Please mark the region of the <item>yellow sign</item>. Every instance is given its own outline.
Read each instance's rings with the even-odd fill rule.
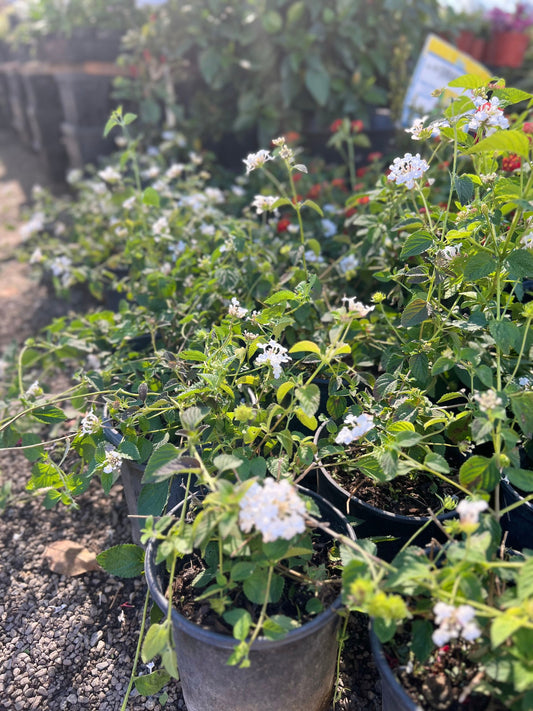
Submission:
[[[488,81],[492,76],[491,72],[482,64],[436,35],[429,33],[417,63],[404,100],[401,124],[406,127],[410,126],[414,118],[430,113],[437,105],[438,98],[431,95],[434,91],[443,88],[452,80],[465,74],[475,74]],[[448,88],[447,93],[450,97],[458,95]]]

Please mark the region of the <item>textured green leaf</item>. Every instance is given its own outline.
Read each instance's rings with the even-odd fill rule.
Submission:
[[[32,412],[33,417],[42,423],[51,424],[66,420],[67,418],[64,412],[55,406],[49,405],[48,405],[34,409]]]
[[[433,240],[430,234],[425,231],[418,231],[408,236],[401,251],[400,257],[404,259],[413,256],[421,254],[427,251],[433,245]]]
[[[526,158],[529,154],[530,144],[527,136],[522,131],[516,130],[501,130],[481,140],[468,149],[466,153],[472,154],[485,153],[513,153]]]
[[[139,693],[144,696],[151,696],[159,692],[168,682],[171,678],[169,674],[163,669],[159,669],[141,676],[135,677],[134,682],[136,688]]]
[[[470,490],[481,489],[485,491],[490,491],[499,483],[500,475],[498,468],[494,464],[493,460],[479,455],[474,455],[467,460],[461,467],[459,473],[459,480],[462,485]]]
[[[144,570],[144,548],[133,544],[124,544],[111,547],[103,551],[96,556],[97,563],[107,572],[118,577],[129,578],[140,576]]]
[[[524,433],[530,437],[533,433],[533,391],[526,391],[524,392],[517,393],[511,396],[511,407],[520,427]]]
[[[142,196],[142,200],[143,204],[152,206],[159,207],[160,201],[158,192],[152,187],[147,187],[144,191]]]
[[[144,663],[146,663],[164,651],[168,644],[169,635],[167,627],[163,624],[152,624],[149,628],[142,646],[142,658]]]
[[[475,89],[486,86],[486,80],[478,75],[474,74],[465,74],[452,80],[447,85],[452,88]]]
[[[305,85],[312,96],[319,106],[325,106],[329,97],[330,89],[330,83],[329,74],[324,70],[319,70],[308,68],[305,73]]]
[[[401,317],[401,323],[403,327],[408,328],[422,323],[430,318],[431,314],[431,308],[425,300],[418,298],[414,298],[405,308]]]
[[[469,257],[466,261],[463,272],[465,279],[469,281],[476,281],[493,273],[497,266],[493,258],[489,253],[484,252],[480,252]]]
[[[533,278],[533,255],[530,250],[524,249],[518,249],[512,251],[505,260],[505,264],[512,278],[519,278],[528,277]]]
[[[304,386],[297,388],[295,392],[298,401],[302,409],[308,417],[313,417],[317,411],[320,403],[320,391],[318,386],[312,383],[311,383]]]
[[[474,183],[467,175],[455,177],[454,184],[461,205],[466,205],[471,203],[473,199],[474,195]]]
[[[268,574],[266,568],[262,568],[257,570],[243,582],[243,590],[246,596],[252,603],[259,604],[264,604],[267,579]],[[280,600],[284,585],[284,579],[277,574],[273,574],[271,584],[270,593],[268,598],[268,602],[275,603]]]

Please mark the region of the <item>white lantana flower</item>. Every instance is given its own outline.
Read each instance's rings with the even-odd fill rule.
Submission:
[[[523,235],[520,240],[520,244],[527,248],[528,249],[533,249],[533,232],[529,232],[529,233]]]
[[[245,317],[248,312],[248,309],[241,307],[239,302],[236,297],[232,297],[230,305],[228,309],[228,314],[237,318],[241,319]]]
[[[256,195],[252,202],[252,206],[256,209],[257,214],[260,215],[264,213],[272,210],[272,205],[279,199],[278,196],[272,196]]]
[[[522,388],[527,389],[531,389],[533,385],[533,381],[530,377],[524,376],[523,376],[518,379],[518,385]]]
[[[341,301],[346,302],[346,308],[348,312],[352,313],[356,316],[362,318],[366,317],[370,312],[374,310],[375,306],[365,306],[362,302],[358,301],[356,297],[343,297]]]
[[[349,271],[355,271],[358,267],[360,263],[358,259],[352,254],[349,254],[341,259],[338,264],[338,267],[342,274],[346,274]]]
[[[433,642],[440,647],[447,643],[452,639],[456,639],[460,636],[467,641],[472,641],[481,635],[481,631],[475,622],[475,609],[469,605],[461,605],[458,607],[442,602],[437,602],[433,609],[435,617],[435,623],[439,626],[432,634]]]
[[[412,126],[409,128],[405,129],[405,133],[410,133],[412,140],[421,140],[421,135],[424,130],[424,124],[429,115],[424,115],[423,117],[414,119]]]
[[[111,166],[107,166],[106,168],[98,172],[99,177],[106,182],[111,183],[115,183],[121,180],[121,174],[116,169]]]
[[[25,394],[26,398],[33,399],[38,397],[44,393],[40,385],[38,380],[35,380],[30,386],[27,390]]]
[[[91,412],[86,415],[82,420],[80,426],[80,431],[81,435],[87,435],[94,434],[99,431],[102,425],[100,420],[98,416]]]
[[[242,159],[246,167],[246,173],[248,174],[252,171],[263,166],[266,162],[274,158],[267,149],[261,149],[256,153],[252,153],[248,155],[246,159]]]
[[[476,393],[473,398],[478,402],[479,408],[482,412],[487,412],[495,409],[503,404],[502,400],[497,394],[494,390],[488,390],[483,393]]]
[[[447,262],[451,261],[456,258],[459,254],[463,243],[458,243],[454,245],[449,245],[445,247],[439,252],[439,256]]]
[[[28,222],[22,225],[19,229],[19,233],[22,240],[26,240],[32,235],[43,230],[45,221],[45,214],[42,212],[35,212],[32,216]]]
[[[272,339],[266,344],[258,344],[258,347],[263,349],[264,352],[256,358],[256,364],[262,364],[267,363],[272,366],[274,378],[279,378],[283,372],[281,364],[292,360],[290,356],[287,355],[287,349]]]
[[[180,176],[184,169],[185,165],[181,163],[173,163],[169,167],[165,173],[165,177],[169,180],[172,180]]]
[[[339,444],[349,445],[354,441],[362,437],[374,427],[374,421],[372,417],[365,413],[360,414],[362,415],[356,416],[349,413],[345,418],[344,425],[338,433],[335,442]]]
[[[321,220],[322,230],[323,228],[324,237],[329,238],[336,235],[338,231],[336,225],[333,221],[328,218],[324,218]]]
[[[456,507],[456,510],[459,516],[461,524],[477,524],[479,521],[479,516],[481,512],[488,509],[488,503],[482,499],[474,500],[462,499]]]
[[[168,221],[166,217],[161,217],[153,223],[152,228],[154,235],[160,235],[164,233],[168,232],[169,228]]]
[[[137,196],[133,195],[128,198],[122,203],[122,207],[126,210],[129,210],[134,208],[136,204],[136,197]]]
[[[242,498],[240,504],[239,525],[242,531],[246,533],[250,532],[254,529],[261,533],[263,542],[267,543],[282,538],[290,541],[295,535],[305,532],[305,522],[306,510],[305,505],[292,484],[286,478],[280,481],[270,478],[266,478],[262,485],[258,482],[253,483]]]
[[[429,164],[425,160],[421,158],[418,152],[414,157],[411,153],[407,153],[401,158],[397,157],[389,167],[390,171],[388,179],[399,185],[404,184],[410,189],[414,188],[415,180],[420,179],[429,168]]]
[[[110,450],[106,452],[104,463],[103,472],[106,473],[110,473],[114,471],[120,473],[123,456],[121,453],[115,450]]]
[[[473,99],[476,106],[476,111],[471,117],[468,126],[469,130],[476,131],[481,128],[484,129],[487,136],[495,132],[497,128],[505,129],[509,127],[509,121],[504,115],[503,110],[499,104],[499,100],[496,96],[488,100],[478,97]]]

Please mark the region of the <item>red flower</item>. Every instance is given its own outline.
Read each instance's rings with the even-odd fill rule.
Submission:
[[[521,159],[518,155],[514,154],[510,154],[510,155],[502,159],[502,169],[507,172],[511,172],[521,167]]]
[[[298,172],[295,172],[292,177],[294,183],[298,183],[302,178],[302,174]]]
[[[138,76],[139,72],[138,66],[136,65],[129,65],[128,70],[130,76],[135,78],[136,77]]]
[[[303,200],[302,196],[298,194],[297,193],[296,197],[293,197],[291,201],[292,201],[293,204],[295,204],[298,202],[302,202]]]
[[[332,122],[329,128],[330,132],[335,133],[341,128],[343,121],[342,119],[336,119],[336,120]]]
[[[368,160],[371,162],[380,160],[383,156],[382,152],[377,151],[375,152],[370,152],[368,156]]]
[[[146,49],[144,49],[142,53],[144,58],[146,62],[149,62],[151,60],[152,56],[150,50]]]
[[[525,122],[523,126],[523,129],[524,133],[531,134],[533,133],[533,122]]]
[[[298,132],[294,131],[289,131],[284,135],[286,143],[295,143],[299,141],[300,139],[300,135]]]
[[[317,183],[310,188],[306,196],[308,198],[313,200],[317,198],[320,194],[322,189],[321,185]]]
[[[277,232],[280,233],[286,231],[291,224],[291,220],[287,217],[283,217],[278,221],[277,226]]]
[[[357,202],[359,204],[365,204],[369,203],[370,199],[369,196],[363,196],[359,198],[358,197]]]
[[[345,179],[343,178],[333,178],[331,182],[332,187],[336,187],[340,189],[345,191],[346,189]]]
[[[351,207],[347,209],[346,208],[345,213],[346,217],[348,218],[357,213],[357,208],[353,207]]]
[[[367,167],[361,167],[357,169],[356,172],[357,177],[362,177],[366,174],[367,170]]]
[[[357,133],[362,132],[364,129],[364,125],[362,120],[353,120],[351,123],[351,127],[354,132]]]

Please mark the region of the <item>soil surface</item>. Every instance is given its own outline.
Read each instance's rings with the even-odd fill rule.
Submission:
[[[59,507],[46,511],[40,499],[33,498],[24,490],[31,466],[19,451],[0,451],[0,483],[10,482],[14,498],[0,518],[0,711],[64,711],[119,711],[131,672],[146,589],[142,579],[118,580],[98,568],[75,576],[52,571],[46,549],[53,543],[65,540],[78,544],[94,554],[116,544],[131,542],[131,531],[120,485],[115,486],[107,498],[96,483],[79,500],[79,509]],[[21,240],[19,229],[34,184],[50,185],[37,156],[21,145],[13,132],[0,126],[0,330],[0,359],[7,348],[15,347],[34,334],[55,316],[68,311],[69,305],[48,297],[44,289],[31,280],[29,267],[17,261],[16,250]],[[335,706],[336,711],[377,711],[381,706],[378,676],[370,654],[366,618],[354,614],[349,625],[349,636],[341,661],[340,700]],[[156,710],[164,708],[156,697],[145,698],[133,692],[127,708],[131,710]],[[166,709],[185,709],[179,681],[167,685]],[[138,674],[147,673],[148,668],[140,663]]]

